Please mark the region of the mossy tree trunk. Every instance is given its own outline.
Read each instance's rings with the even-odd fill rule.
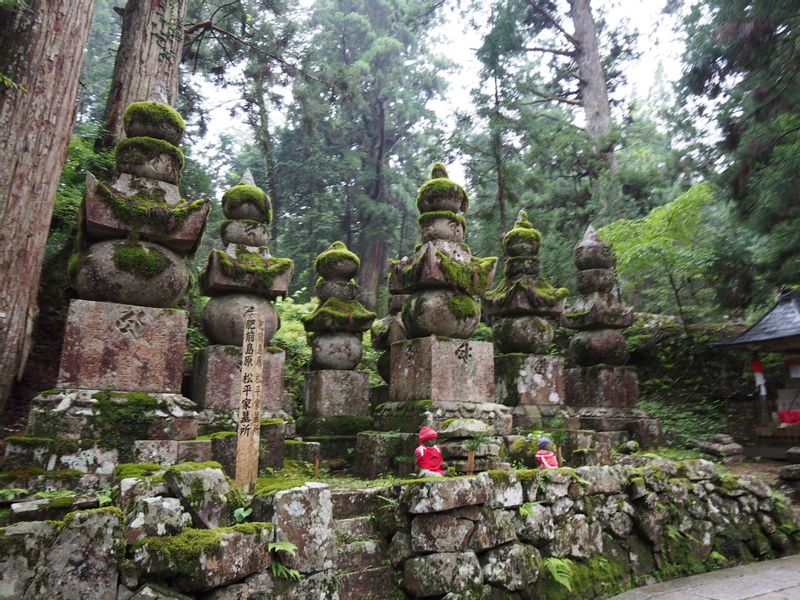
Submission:
[[[98,144],[103,147],[111,147],[120,139],[122,131],[122,116],[129,103],[148,99],[157,84],[170,105],[175,105],[178,93],[179,67],[183,49],[186,0],[129,0],[121,11],[122,27],[120,43],[116,57],[111,87],[107,98],[104,116],[105,132]]]
[[[27,5],[12,10],[0,9],[0,72],[21,87],[0,85],[0,396],[0,408],[4,405],[10,394],[14,380],[23,369],[36,311],[36,298],[41,268],[55,196],[75,117],[78,80],[84,47],[88,37],[95,1],[89,0],[63,2],[28,0]]]

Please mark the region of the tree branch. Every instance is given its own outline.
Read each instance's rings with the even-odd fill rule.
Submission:
[[[530,8],[534,10],[540,14],[560,32],[562,33],[571,44],[577,48],[579,45],[578,41],[569,33],[565,30],[556,17],[552,15],[549,11],[535,4],[530,4]]]
[[[535,52],[550,53],[570,57],[574,57],[576,51],[561,50],[561,49],[545,47],[525,47],[524,50],[527,51]]]

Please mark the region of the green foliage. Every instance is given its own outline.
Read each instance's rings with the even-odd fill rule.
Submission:
[[[253,509],[249,507],[245,508],[240,506],[233,511],[233,515],[236,522],[238,524],[244,523],[248,517],[253,513]]]
[[[27,494],[28,490],[24,488],[5,488],[0,490],[0,497],[5,501],[9,500],[17,496]]]
[[[574,572],[573,570],[574,564],[572,560],[568,558],[547,557],[543,560],[542,565],[544,569],[556,583],[562,586],[572,593]]]
[[[279,553],[284,553],[290,556],[296,556],[297,548],[295,544],[287,541],[268,542],[268,551],[274,556],[271,565],[271,570],[273,577],[280,579],[285,579],[298,582],[303,577],[297,569],[287,567],[278,560]]]

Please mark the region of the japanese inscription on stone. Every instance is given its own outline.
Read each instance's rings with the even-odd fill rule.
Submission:
[[[242,348],[241,383],[238,428],[236,468],[235,476],[237,487],[249,492],[256,480],[258,468],[261,412],[261,395],[264,349],[264,333],[265,325],[263,316],[252,307],[244,312],[244,331]]]

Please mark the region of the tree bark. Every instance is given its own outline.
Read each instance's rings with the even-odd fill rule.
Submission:
[[[148,99],[157,83],[169,104],[174,105],[178,94],[179,64],[181,59],[184,37],[184,23],[186,12],[186,0],[128,0],[122,14],[122,29],[119,47],[117,51],[111,87],[107,100],[104,116],[105,132],[98,142],[101,147],[112,147],[122,137],[122,115],[130,103]]]
[[[278,231],[278,219],[280,204],[277,192],[276,162],[274,156],[274,142],[270,126],[270,112],[264,81],[256,75],[251,101],[257,106],[257,114],[249,113],[250,124],[254,129],[265,167],[267,192],[271,200],[273,215],[271,226],[271,238],[274,252]]]
[[[613,148],[608,137],[612,130],[612,126],[606,78],[602,66],[597,44],[597,32],[591,9],[591,0],[569,0],[571,17],[574,27],[574,37],[576,44],[575,58],[578,66],[580,80],[579,85],[586,118],[586,132],[598,145],[598,150],[605,155],[612,176],[616,173],[617,167]]]
[[[83,52],[89,33],[95,0],[77,0],[66,2],[28,0],[28,6],[0,12],[0,72],[24,88],[0,88],[0,396],[0,408],[5,404],[14,381],[22,371],[36,310],[36,296],[53,205],[75,118],[78,81]]]

